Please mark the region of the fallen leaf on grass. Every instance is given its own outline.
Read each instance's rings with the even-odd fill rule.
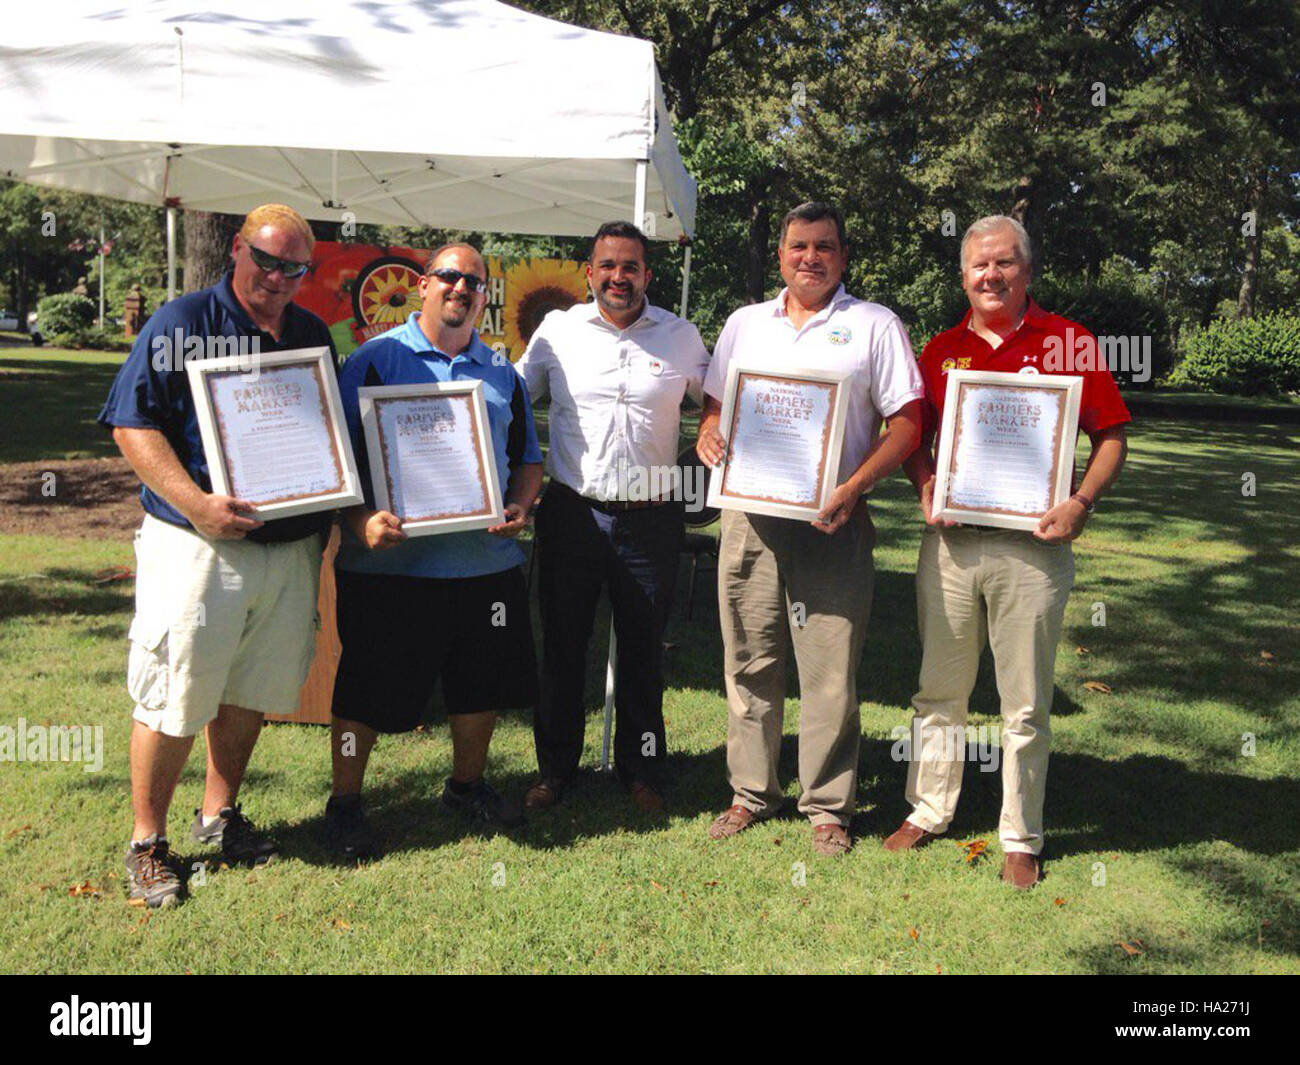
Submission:
[[[332,927],[339,931],[347,932],[352,930],[352,926],[347,922],[339,918],[333,918],[330,922]]]
[[[666,894],[667,889],[662,885],[656,881],[652,879],[650,883],[654,888],[661,892],[665,892]]]
[[[914,927],[909,927],[909,934],[910,938],[914,941],[918,940],[919,936],[919,930]]]
[[[1064,906],[1067,901],[1063,898],[1058,897],[1054,899],[1054,905],[1059,906]]]
[[[1108,694],[1112,693],[1112,688],[1103,682],[1090,680],[1083,683],[1083,687],[1088,690],[1101,693]]]
[[[92,575],[92,581],[96,584],[100,585],[133,579],[135,575],[130,568],[122,566],[116,566],[101,570]]]
[[[281,921],[285,918],[286,914],[282,913],[278,913],[273,916],[272,921],[275,922]]]
[[[1080,656],[1087,655],[1091,653],[1089,649],[1079,645],[1076,649],[1076,654]]]
[[[958,842],[958,846],[965,850],[965,861],[972,864],[984,857],[987,846],[987,841],[983,839],[979,839],[964,843]]]
[[[936,971],[937,976],[942,974],[942,968],[941,964],[936,964]]]
[[[1141,939],[1136,939],[1131,942],[1119,941],[1117,945],[1121,947],[1129,957],[1143,954],[1143,945]]]
[[[81,884],[72,886],[68,888],[68,895],[74,897],[90,897],[97,898],[101,897],[101,891],[87,879]]]
[[[25,824],[8,832],[4,837],[5,841],[12,839],[23,832],[28,831],[33,827],[29,824]]]
[[[904,901],[908,901],[910,898],[910,893],[905,893],[901,896]]]
[[[719,885],[719,881],[715,880],[705,881],[704,884],[705,887],[715,887]]]
[[[775,837],[773,840],[773,844],[776,846],[781,846],[783,841],[781,837]]]
[[[1259,653],[1260,658],[1267,661],[1275,660],[1275,655],[1268,651],[1262,649]]]

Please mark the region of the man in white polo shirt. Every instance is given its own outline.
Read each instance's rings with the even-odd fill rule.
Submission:
[[[662,638],[672,600],[684,534],[682,509],[674,483],[681,405],[687,395],[699,404],[709,356],[694,325],[648,302],[648,241],[631,222],[610,222],[600,227],[594,238],[586,275],[595,300],[546,315],[517,366],[534,402],[550,394],[548,472],[552,478],[536,517],[540,602],[544,644],[541,693],[534,720],[540,778],[525,795],[525,807],[538,809],[557,802],[579,766],[585,725],[583,697],[589,639],[601,590],[608,589],[619,651],[615,683],[615,769],[640,810],[663,810],[665,742],[662,708]]]
[[[727,510],[723,512],[719,568],[719,596],[729,710],[727,758],[733,804],[710,825],[710,838],[728,838],[777,811],[784,795],[777,772],[782,733],[789,631],[800,677],[799,779],[803,790],[797,807],[813,824],[813,847],[818,854],[840,855],[851,847],[848,829],[854,808],[860,731],[855,675],[861,656],[872,597],[874,529],[863,497],[918,445],[923,384],[902,322],[888,308],[847,295],[841,282],[848,256],[843,216],[831,205],[805,202],[783,219],[778,256],[785,287],[775,299],[736,310],[723,328],[705,381],[706,405],[696,449],[704,463],[718,465],[727,447],[717,428],[731,359],[791,372],[801,368],[851,372],[838,485],[825,511],[812,523]]]

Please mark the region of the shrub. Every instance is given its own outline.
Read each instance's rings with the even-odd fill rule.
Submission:
[[[1032,283],[1030,293],[1040,306],[1078,323],[1098,337],[1150,338],[1150,372],[1145,380],[1134,380],[1132,373],[1113,367],[1116,381],[1123,387],[1148,388],[1170,371],[1174,355],[1169,340],[1169,322],[1164,307],[1151,296],[1114,281],[1091,284],[1075,279],[1056,279],[1048,275]]]
[[[94,324],[97,314],[96,304],[88,297],[72,293],[61,293],[44,297],[37,303],[38,327],[45,339],[56,344],[78,347],[84,344]]]
[[[1207,328],[1185,329],[1180,339],[1181,360],[1171,378],[1171,383],[1238,395],[1273,395],[1300,391],[1300,316],[1275,313],[1253,318],[1216,320]]]

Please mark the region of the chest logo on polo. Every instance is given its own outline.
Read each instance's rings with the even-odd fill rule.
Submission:
[[[664,371],[664,364],[660,359],[651,357],[648,363],[649,372],[654,376],[661,376]]]
[[[850,328],[837,326],[829,329],[827,334],[828,340],[831,344],[842,345],[849,343],[853,337]]]
[[[1030,375],[1038,375],[1040,372],[1036,366],[1030,365],[1024,365],[1018,372],[1019,374]]]

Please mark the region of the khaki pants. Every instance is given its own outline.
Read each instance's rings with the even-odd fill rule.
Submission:
[[[861,655],[872,598],[874,529],[863,503],[844,527],[831,537],[801,522],[730,511],[723,512],[719,564],[719,597],[728,708],[727,764],[734,802],[766,817],[776,812],[784,796],[777,772],[783,727],[787,650],[792,641],[800,679],[799,779],[803,789],[797,808],[815,824],[848,824],[854,810],[860,730],[855,674]]]
[[[944,757],[945,734],[939,730],[966,726],[968,701],[986,637],[993,651],[1002,718],[1001,748],[1003,799],[998,833],[1003,850],[1039,854],[1043,843],[1042,817],[1050,741],[1049,713],[1053,696],[1054,661],[1075,569],[1070,545],[1045,545],[1028,533],[975,527],[927,528],[923,535],[916,580],[919,626],[924,649],[918,691],[914,698],[913,736],[921,736],[921,750],[912,752],[905,795],[914,808],[909,821],[936,834],[947,830],[959,798],[964,760]]]

